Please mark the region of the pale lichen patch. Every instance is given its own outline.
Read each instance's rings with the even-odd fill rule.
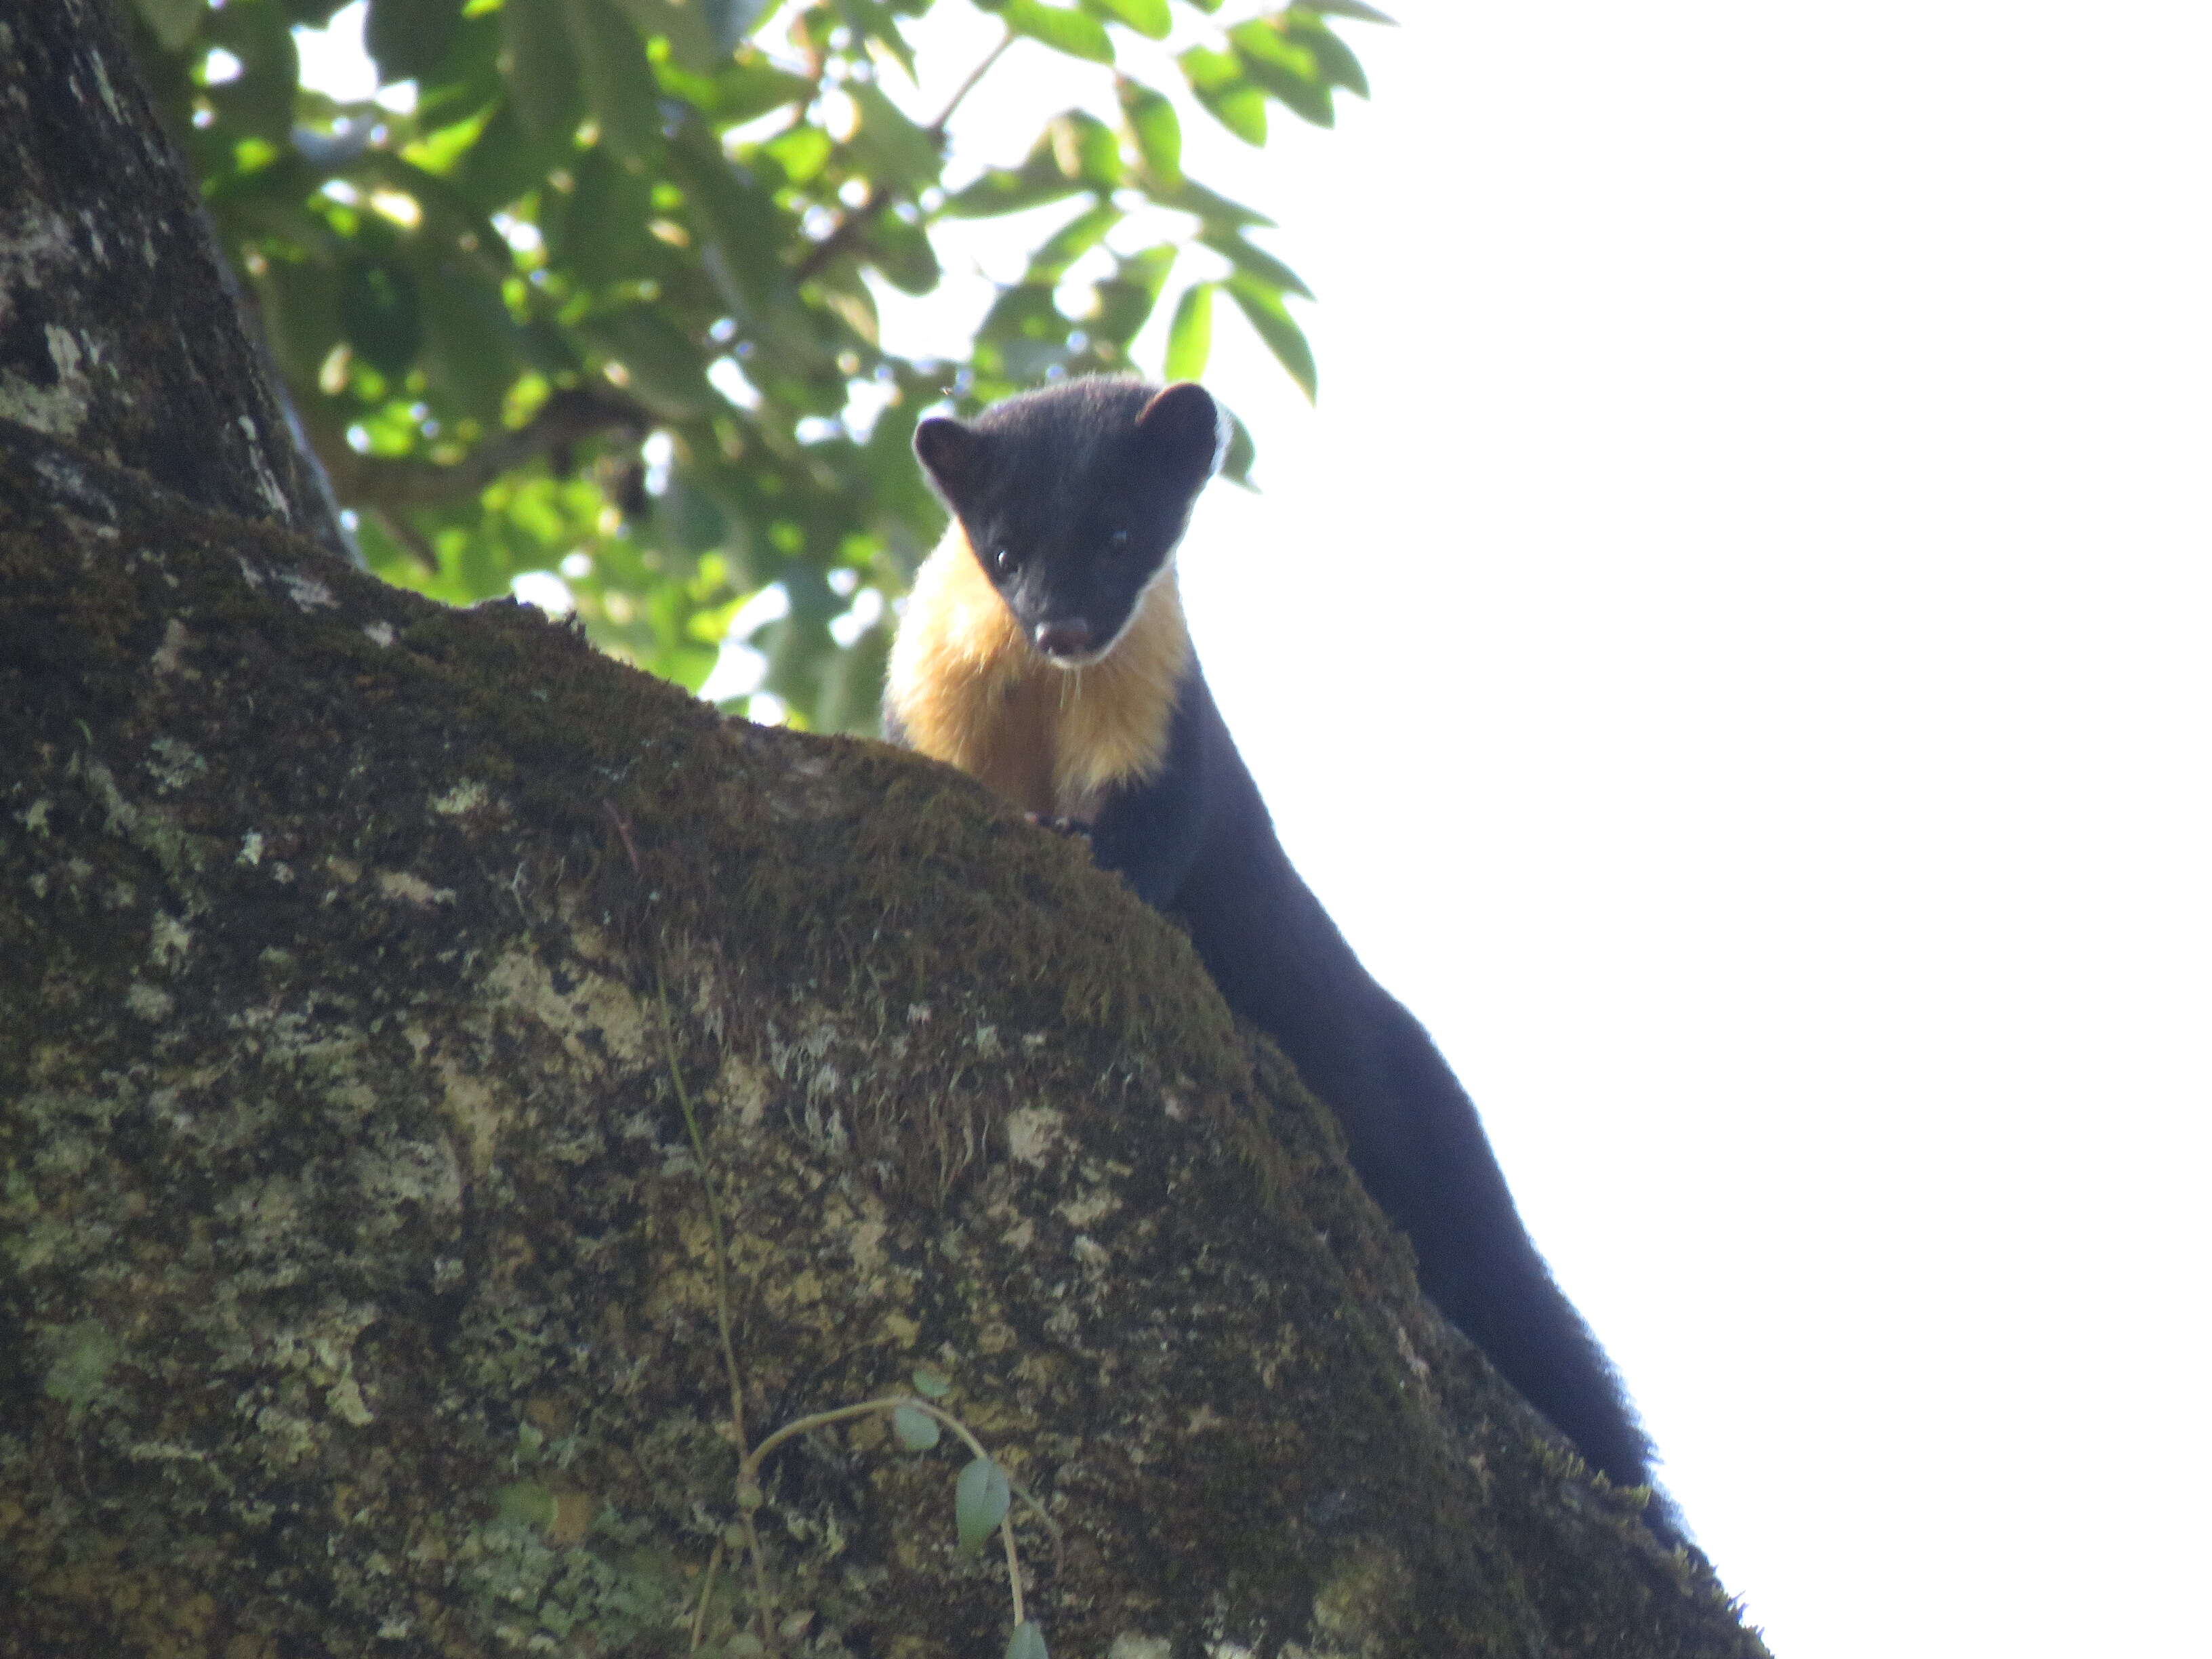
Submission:
[[[465,815],[486,805],[491,799],[489,792],[483,783],[474,779],[465,779],[449,788],[429,797],[428,805],[431,811],[441,815],[452,816]]]
[[[1009,1114],[1006,1123],[1009,1155],[1017,1161],[1040,1167],[1046,1164],[1061,1138],[1066,1123],[1063,1113],[1046,1108],[1020,1108]]]
[[[467,1149],[468,1166],[472,1178],[482,1179],[491,1169],[494,1153],[505,1121],[504,1105],[511,1097],[504,1089],[495,1090],[484,1079],[459,1066],[450,1059],[441,1055],[436,1068],[442,1091],[441,1103],[443,1114],[461,1134]]]
[[[166,991],[141,981],[134,980],[125,992],[125,1003],[130,1012],[140,1018],[154,1024],[166,1021],[174,1010],[174,999]]]
[[[187,744],[172,738],[158,737],[149,745],[150,757],[146,765],[158,792],[165,793],[180,790],[208,774],[208,762]]]
[[[733,1052],[726,1054],[717,1073],[716,1091],[722,1100],[735,1108],[736,1121],[744,1130],[758,1129],[765,1119],[769,1097],[769,1079],[761,1067]]]
[[[1073,1228],[1085,1230],[1119,1208],[1121,1201],[1110,1186],[1100,1183],[1081,1196],[1068,1200],[1055,1206],[1055,1212]]]
[[[167,621],[161,642],[149,661],[149,666],[156,676],[165,676],[178,672],[182,666],[182,653],[190,642],[189,632],[180,619],[173,617]],[[197,671],[185,669],[187,678],[198,678]]]
[[[610,977],[586,970],[577,972],[573,958],[566,990],[556,987],[548,967],[525,941],[517,941],[495,962],[484,979],[485,995],[559,1033],[566,1050],[593,1073],[600,1071],[602,1061],[584,1039],[589,1033],[609,1056],[627,1067],[641,1066],[657,1055],[657,1017],[652,1018],[627,987]],[[579,944],[587,943],[584,929],[579,928]]]
[[[165,969],[173,969],[189,951],[192,938],[191,932],[177,918],[165,912],[155,911],[151,927],[149,955],[155,966]]]
[[[377,872],[377,885],[386,896],[427,907],[434,904],[449,905],[454,902],[456,895],[453,889],[435,887],[410,872],[385,870]]]

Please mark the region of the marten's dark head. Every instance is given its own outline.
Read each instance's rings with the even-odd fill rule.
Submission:
[[[975,556],[1032,644],[1054,664],[1073,667],[1097,661],[1114,647],[1185,530],[1194,497],[1218,466],[1228,422],[1211,396],[1197,384],[1180,383],[1161,390],[1131,376],[1073,380],[1006,400],[969,422],[938,416],[920,422],[913,444],[937,491],[961,521]]]

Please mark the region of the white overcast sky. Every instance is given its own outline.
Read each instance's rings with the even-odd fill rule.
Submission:
[[[1184,586],[1208,675],[1297,862],[1376,973],[1429,1024],[1478,1101],[1534,1235],[1630,1381],[1691,1524],[1782,1657],[2205,1652],[2208,1161],[2212,1060],[2212,9],[2179,3],[1395,3],[1399,30],[1346,25],[1375,84],[1323,134],[1276,110],[1266,152],[1188,123],[1190,170],[1282,221],[1264,241],[1308,277],[1322,395],[1310,409],[1222,307],[1211,382],[1257,434],[1262,495],[1212,491],[1183,549]],[[1009,161],[1085,79],[1025,46],[978,93],[962,161]],[[956,347],[1018,258],[987,230],[933,302],[886,310],[892,348]],[[915,111],[932,113],[992,34],[930,24]]]

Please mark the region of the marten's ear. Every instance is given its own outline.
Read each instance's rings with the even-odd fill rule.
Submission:
[[[1166,387],[1152,398],[1138,416],[1138,430],[1148,456],[1178,488],[1194,495],[1218,467],[1226,449],[1229,424],[1225,412],[1200,385],[1182,381]]]
[[[963,501],[972,499],[988,459],[988,436],[954,418],[933,416],[921,422],[916,427],[912,445],[939,495],[957,512]]]

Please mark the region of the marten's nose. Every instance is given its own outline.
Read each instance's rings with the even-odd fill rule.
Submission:
[[[1040,623],[1034,632],[1036,648],[1049,657],[1066,658],[1079,655],[1090,647],[1092,636],[1090,624],[1084,618],[1078,617]]]

